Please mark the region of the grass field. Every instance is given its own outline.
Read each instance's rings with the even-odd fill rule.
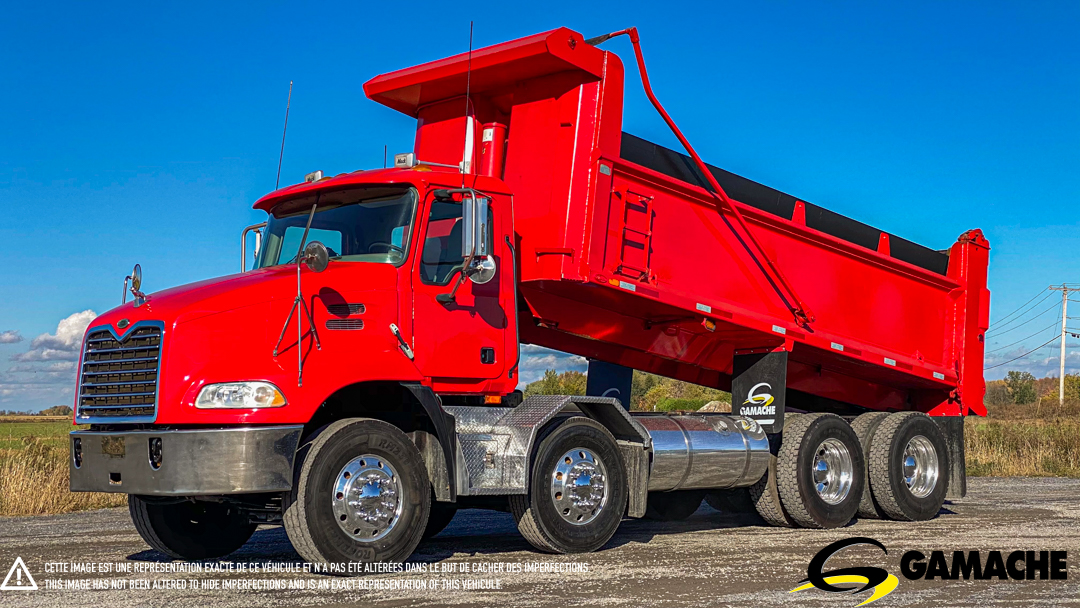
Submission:
[[[0,515],[31,515],[57,513],[118,506],[126,503],[126,495],[97,493],[73,493],[69,491],[68,432],[79,427],[72,426],[70,417],[0,417]]]
[[[971,417],[966,420],[965,437],[968,476],[1049,476],[1080,477],[1080,403],[1067,403],[1063,409],[1055,405],[1040,407],[1037,412],[1033,406],[1009,406],[992,410],[988,418]],[[0,417],[0,516],[56,513],[124,505],[127,500],[123,494],[71,493],[68,489],[69,475],[67,434],[75,428],[67,418],[19,417]]]
[[[35,437],[51,447],[65,447],[67,443],[67,433],[78,428],[86,428],[73,426],[70,417],[54,418],[50,417],[46,421],[34,420],[35,417],[0,417],[0,450],[15,449],[21,449],[26,437]]]

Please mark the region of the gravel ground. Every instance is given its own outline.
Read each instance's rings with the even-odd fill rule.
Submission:
[[[843,529],[826,531],[771,528],[703,506],[686,521],[671,524],[628,519],[605,549],[588,555],[553,556],[536,553],[518,534],[509,514],[473,510],[461,512],[443,533],[420,546],[413,562],[429,572],[406,572],[346,578],[309,573],[224,572],[206,573],[46,573],[46,563],[83,563],[126,564],[134,569],[167,566],[168,558],[147,548],[133,528],[123,508],[54,516],[0,519],[0,575],[4,575],[17,556],[23,558],[40,589],[36,591],[0,591],[1,606],[248,606],[560,606],[855,606],[869,595],[830,594],[815,589],[788,594],[805,577],[809,560],[827,543],[852,536],[868,536],[883,542],[889,555],[868,547],[849,548],[829,562],[828,569],[858,564],[883,567],[900,577],[899,587],[875,606],[1080,606],[1080,573],[1064,581],[909,581],[900,574],[899,559],[906,550],[964,550],[1068,550],[1074,562],[1080,555],[1080,479],[977,478],[969,480],[969,494],[964,500],[947,504],[941,516],[930,522],[906,523],[860,520]],[[302,565],[281,527],[265,527],[242,549],[225,560],[203,563],[208,568],[227,568],[230,563],[298,567]],[[244,584],[251,581],[292,583],[294,589],[203,589],[201,585]],[[319,589],[320,585],[401,584],[429,584],[429,589]],[[127,589],[46,589],[46,581],[53,585],[115,584]],[[178,580],[189,589],[130,589],[139,580],[151,585]],[[572,572],[529,571],[534,566],[571,568]],[[469,583],[499,587],[495,589],[468,589]],[[459,572],[430,572],[434,569],[455,569]]]

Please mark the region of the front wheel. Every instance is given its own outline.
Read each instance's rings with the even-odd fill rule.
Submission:
[[[534,459],[528,494],[509,496],[509,505],[522,535],[538,550],[554,553],[578,553],[594,551],[604,545],[615,533],[626,510],[627,490],[626,474],[616,441],[604,427],[589,418],[573,417],[561,423],[541,442]]]
[[[434,495],[432,495],[431,509],[426,528],[421,540],[427,540],[441,533],[450,523],[457,513],[457,507],[451,503],[439,502],[435,500]]]
[[[154,549],[174,558],[186,560],[202,560],[222,557],[236,551],[248,541],[258,526],[249,522],[247,515],[234,506],[213,502],[189,500],[178,502],[151,501],[136,495],[129,495],[129,512],[136,529],[145,542]]]
[[[285,495],[284,527],[296,551],[309,563],[345,563],[402,562],[414,552],[426,528],[430,510],[430,485],[421,455],[407,435],[397,428],[381,420],[354,418],[334,422],[300,450],[292,490]]]

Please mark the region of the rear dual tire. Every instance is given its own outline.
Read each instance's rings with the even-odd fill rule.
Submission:
[[[886,415],[878,424],[869,439],[868,462],[867,466],[869,487],[866,492],[871,498],[871,506],[867,510],[867,517],[889,518],[900,521],[923,521],[936,517],[943,505],[949,481],[950,461],[944,434],[936,422],[925,414],[918,412],[903,412]]]
[[[785,422],[783,440],[765,475],[749,489],[758,514],[770,524],[785,527],[834,528],[847,525],[856,514],[865,484],[865,463],[858,437],[845,420],[833,414],[810,413],[789,416]]]

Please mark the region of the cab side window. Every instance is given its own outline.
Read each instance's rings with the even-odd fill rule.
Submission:
[[[463,268],[464,260],[462,249],[463,234],[462,204],[453,202],[433,201],[429,215],[426,236],[420,262],[421,281],[429,284],[444,285],[449,283],[456,273]],[[488,242],[493,243],[492,213],[489,207]]]
[[[462,268],[464,260],[462,252],[462,205],[459,203],[436,201],[432,203],[428,221],[427,232],[422,253],[420,267],[421,278],[425,283],[442,285],[448,283],[453,275]]]

